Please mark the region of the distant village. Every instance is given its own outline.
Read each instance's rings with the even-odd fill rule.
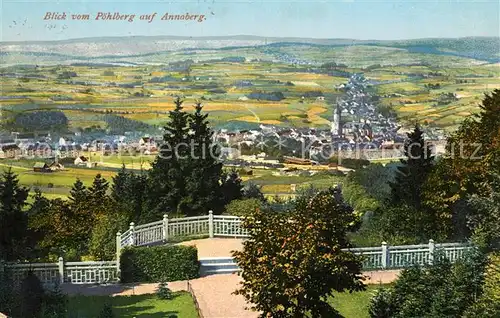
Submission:
[[[281,161],[299,164],[311,164],[320,163],[335,155],[343,158],[366,159],[375,159],[398,158],[403,156],[402,149],[406,134],[394,119],[378,113],[370,95],[365,91],[370,82],[359,74],[354,74],[347,83],[336,87],[346,93],[335,101],[330,129],[298,128],[291,128],[269,125],[260,125],[258,129],[230,131],[226,130],[217,130],[213,140],[221,145],[221,159],[229,163],[245,166],[245,162],[259,161],[265,165],[267,159],[269,164],[276,163],[277,154],[281,155]],[[161,130],[156,136],[145,136],[138,132],[127,132],[122,135],[86,135],[80,132],[56,136],[46,132],[38,133],[0,132],[0,158],[19,159],[41,159],[34,166],[35,171],[53,171],[61,168],[63,162],[77,166],[94,167],[98,164],[86,156],[90,153],[96,153],[102,156],[123,155],[155,155],[163,140]],[[442,131],[426,129],[426,139],[432,143],[436,154],[444,153],[445,136]],[[324,100],[324,96],[319,96],[317,100]]]

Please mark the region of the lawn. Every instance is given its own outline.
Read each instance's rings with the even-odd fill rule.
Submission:
[[[83,318],[97,317],[102,309],[105,303],[109,303],[113,308],[114,317],[122,317],[126,318],[139,317],[163,318],[168,317],[191,318],[197,318],[198,316],[193,300],[190,294],[186,292],[175,292],[173,300],[160,300],[154,295],[116,296],[117,297],[101,296],[77,296],[69,298],[68,310],[69,314],[68,317]]]
[[[368,318],[369,314],[368,310],[370,301],[376,290],[385,286],[377,285],[368,285],[366,290],[361,292],[347,293],[335,293],[333,299],[330,299],[330,302],[334,308],[338,310],[344,317],[349,318]]]

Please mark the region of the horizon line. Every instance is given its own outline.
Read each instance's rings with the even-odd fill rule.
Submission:
[[[398,41],[427,40],[439,39],[444,40],[446,39],[451,40],[474,38],[496,38],[500,39],[500,36],[474,36],[476,35],[453,37],[430,37],[395,39],[370,39],[348,38],[337,37],[329,38],[302,37],[298,36],[268,36],[244,34],[238,34],[236,35],[218,35],[196,36],[163,35],[128,35],[106,36],[100,36],[80,37],[55,40],[23,40],[15,41],[17,40],[1,41],[0,39],[0,44],[9,43],[14,43],[18,44],[35,42],[38,43],[57,42],[78,41],[97,39],[103,40],[104,39],[129,38],[157,38],[161,37],[202,39],[215,38],[248,37],[258,38],[263,40],[270,39],[294,39],[318,41],[345,40],[343,41],[362,41],[366,42],[375,41],[383,42]]]

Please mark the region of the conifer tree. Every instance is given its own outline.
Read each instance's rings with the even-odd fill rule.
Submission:
[[[19,185],[19,181],[17,176],[10,167],[0,175],[0,259],[7,260],[17,260],[24,254],[25,244],[25,238],[27,234],[27,216],[23,210],[26,204],[26,200],[28,196],[28,189]]]
[[[186,178],[186,197],[184,201],[186,204],[182,207],[186,213],[194,215],[209,212],[207,211],[221,206],[222,193],[220,183],[220,178],[222,174],[222,164],[219,159],[220,153],[220,149],[213,141],[213,132],[209,126],[208,115],[202,113],[203,107],[201,103],[197,103],[193,114],[188,116],[190,146],[191,152],[186,161],[186,164],[184,169]]]
[[[175,109],[169,112],[169,121],[164,128],[165,132],[163,138],[163,143],[160,147],[159,154],[153,163],[150,171],[150,175],[148,211],[152,215],[144,216],[146,220],[153,220],[166,213],[175,211],[185,194],[185,184],[183,172],[183,165],[182,158],[184,158],[189,154],[187,134],[188,130],[187,122],[188,120],[188,114],[184,111],[180,97],[174,101],[175,105]]]
[[[401,159],[401,166],[398,167],[396,172],[395,181],[391,183],[392,195],[391,200],[394,205],[405,204],[415,209],[419,210],[422,206],[422,188],[433,166],[434,157],[432,154],[431,148],[425,141],[423,137],[423,132],[417,124],[413,132],[408,133],[408,137],[404,145],[404,152],[406,159]]]

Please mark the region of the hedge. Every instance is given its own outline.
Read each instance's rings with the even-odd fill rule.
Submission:
[[[125,283],[138,282],[145,283],[167,281],[173,281],[191,279],[199,277],[199,264],[197,256],[197,248],[190,246],[176,246],[134,247],[129,247],[124,249],[120,258],[121,282]]]

